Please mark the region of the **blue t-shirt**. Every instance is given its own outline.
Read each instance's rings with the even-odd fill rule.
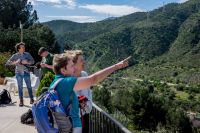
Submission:
[[[81,121],[79,115],[79,104],[78,99],[73,89],[75,84],[77,80],[77,78],[75,77],[68,77],[61,75],[56,75],[55,80],[53,81],[51,85],[60,78],[65,78],[59,82],[56,87],[56,89],[58,93],[59,98],[64,108],[66,109],[69,104],[70,100],[70,95],[72,94],[73,97],[72,102],[72,106],[70,114],[72,118],[72,123],[74,128],[77,127],[82,127]]]

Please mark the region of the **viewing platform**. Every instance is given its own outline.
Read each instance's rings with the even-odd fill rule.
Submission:
[[[30,109],[32,105],[30,105],[30,99],[28,98],[24,98],[24,102],[25,106],[21,107],[18,106],[19,104],[18,96],[11,93],[12,102],[15,102],[12,104],[4,105],[0,105],[0,133],[37,133],[37,132],[33,124],[31,125],[29,125],[21,124],[20,119],[22,114],[28,111],[28,109]],[[0,89],[2,88],[1,86]]]
[[[26,112],[29,110],[27,109],[31,109],[30,99],[27,97],[24,98],[24,105],[23,107],[19,107],[19,101],[18,94],[13,92],[11,92],[12,104],[4,105],[0,105],[0,133],[37,133],[37,131],[35,128],[34,124],[27,125],[20,122],[21,115]],[[131,133],[131,131],[130,131],[126,128],[119,122],[113,118],[96,105],[93,102],[93,109],[90,116],[90,133]],[[9,88],[0,84],[0,89],[4,89]]]

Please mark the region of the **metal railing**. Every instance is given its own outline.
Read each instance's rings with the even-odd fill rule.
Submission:
[[[91,113],[90,114],[89,123],[90,121],[89,126],[90,124],[89,130],[90,128],[90,133],[133,133],[130,131],[119,122],[113,118],[108,114],[105,112],[99,107],[95,104],[93,102],[93,108]]]

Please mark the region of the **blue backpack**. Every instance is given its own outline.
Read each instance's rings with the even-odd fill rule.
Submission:
[[[65,111],[58,97],[57,91],[55,89],[56,85],[64,78],[60,78],[54,83],[48,91],[43,93],[33,105],[32,108],[32,110],[34,121],[35,126],[38,132],[39,133],[56,133],[60,132],[69,133],[72,131],[72,124],[71,119],[69,115],[69,110],[70,112],[71,106],[72,96],[70,96],[70,102],[67,108],[67,114]],[[49,118],[49,114],[48,116],[49,110],[53,116],[58,128],[54,128],[53,126],[54,125],[50,123]]]

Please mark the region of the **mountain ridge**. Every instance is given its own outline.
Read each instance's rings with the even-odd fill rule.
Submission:
[[[71,23],[73,22],[63,23],[68,26],[60,29],[67,29],[67,30],[63,32],[54,30],[60,28],[57,28],[49,22],[45,23],[45,25],[49,26],[54,32],[56,34],[57,38],[63,49],[73,49],[78,48],[83,50],[90,64],[95,64],[96,68],[92,71],[100,69],[112,64],[117,61],[130,55],[134,57],[132,60],[133,64],[144,63],[151,64],[153,61],[156,65],[159,61],[163,62],[163,66],[165,66],[166,62],[172,66],[183,67],[192,67],[196,68],[196,66],[200,65],[198,59],[200,55],[200,51],[199,49],[200,45],[199,41],[200,39],[198,30],[200,26],[199,19],[200,1],[191,0],[181,4],[177,3],[171,3],[159,8],[149,12],[139,12],[128,15],[111,20],[107,20],[91,23]],[[96,61],[100,56],[101,58],[98,63]],[[54,21],[55,23],[60,21]]]

